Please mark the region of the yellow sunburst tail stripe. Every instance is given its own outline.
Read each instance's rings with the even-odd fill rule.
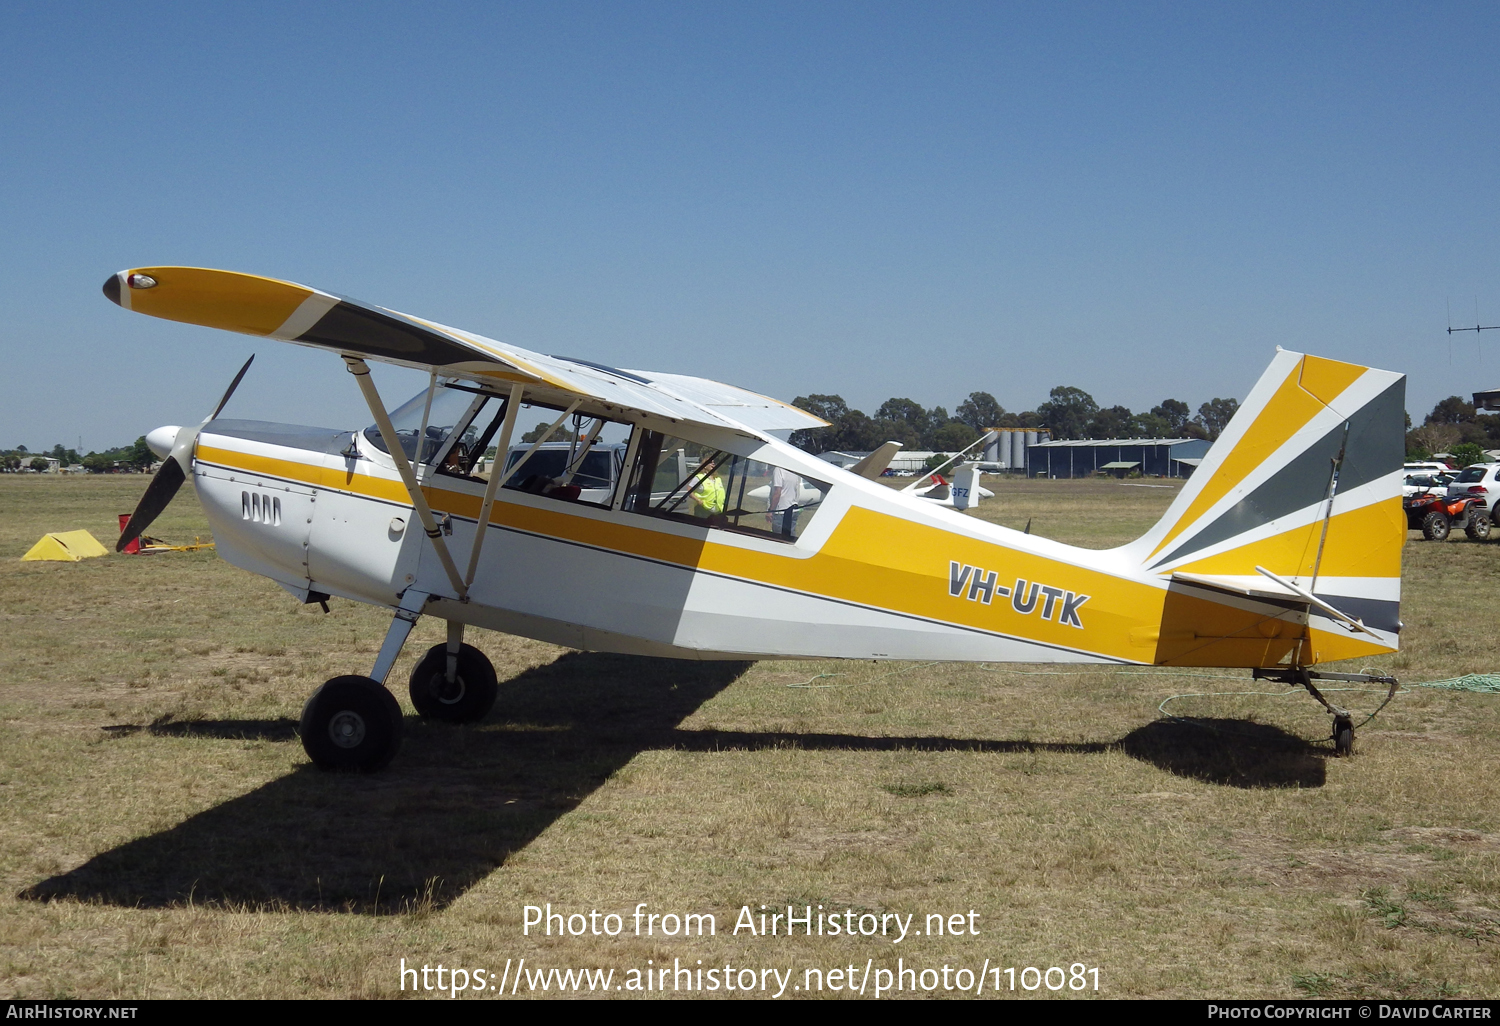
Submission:
[[[1305,355],[1259,411],[1240,409],[1234,418],[1251,417],[1253,422],[1215,469],[1201,468],[1211,475],[1185,511],[1173,524],[1151,553],[1153,558],[1193,524],[1243,480],[1246,476],[1283,446],[1333,399],[1367,371],[1365,367]]]
[[[259,336],[267,336],[278,330],[315,290],[298,284],[232,271],[191,267],[146,267],[124,272],[121,277],[144,275],[157,282],[150,288],[128,288],[129,310],[161,318]]]
[[[1406,518],[1399,498],[1392,498],[1332,516],[1328,521],[1328,529],[1318,573],[1322,577],[1401,577],[1401,550],[1406,536]],[[1323,521],[1317,521],[1176,567],[1176,571],[1210,575],[1255,577],[1257,566],[1264,566],[1288,578],[1312,575],[1319,541],[1323,539]]]

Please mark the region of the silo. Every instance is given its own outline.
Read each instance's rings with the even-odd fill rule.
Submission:
[[[1010,468],[1014,471],[1025,472],[1024,430],[1014,429],[1009,433],[1010,451]]]
[[[983,448],[983,462],[1002,464],[1002,466],[1008,462],[1009,451],[1002,452],[1001,440],[1006,436],[998,429],[992,429],[987,435]]]
[[[1026,465],[1029,473],[1030,469],[1030,460],[1031,458],[1030,449],[1037,444],[1039,439],[1037,430],[1027,430],[1025,433],[1025,443],[1027,451],[1027,461]]]

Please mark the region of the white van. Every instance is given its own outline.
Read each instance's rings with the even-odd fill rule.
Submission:
[[[622,443],[596,444],[580,459],[576,442],[548,442],[543,444],[505,484],[505,488],[539,492],[548,487],[571,485],[580,489],[575,501],[607,505],[611,502],[623,468],[626,446]],[[515,466],[531,447],[530,443],[511,446],[505,465],[507,470]],[[571,480],[566,480],[570,461],[576,464]]]

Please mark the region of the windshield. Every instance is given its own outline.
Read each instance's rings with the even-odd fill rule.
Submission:
[[[1484,477],[1485,473],[1488,468],[1484,466],[1471,466],[1463,470],[1459,475],[1457,479],[1458,483],[1471,483],[1481,481]]]
[[[413,462],[430,463],[441,451],[456,428],[463,431],[459,443],[470,449],[478,436],[472,408],[477,400],[482,404],[485,397],[446,383],[440,385],[433,396],[431,409],[427,410],[427,389],[421,392],[389,414],[406,456]],[[372,425],[365,430],[365,437],[377,448],[384,452],[389,452],[378,426]],[[417,437],[422,428],[424,410],[427,414],[426,437],[419,457],[417,450]]]

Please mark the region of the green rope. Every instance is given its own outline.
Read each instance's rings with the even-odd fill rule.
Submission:
[[[1481,693],[1500,693],[1500,674],[1469,674],[1461,677],[1429,682],[1414,683],[1406,686]]]

